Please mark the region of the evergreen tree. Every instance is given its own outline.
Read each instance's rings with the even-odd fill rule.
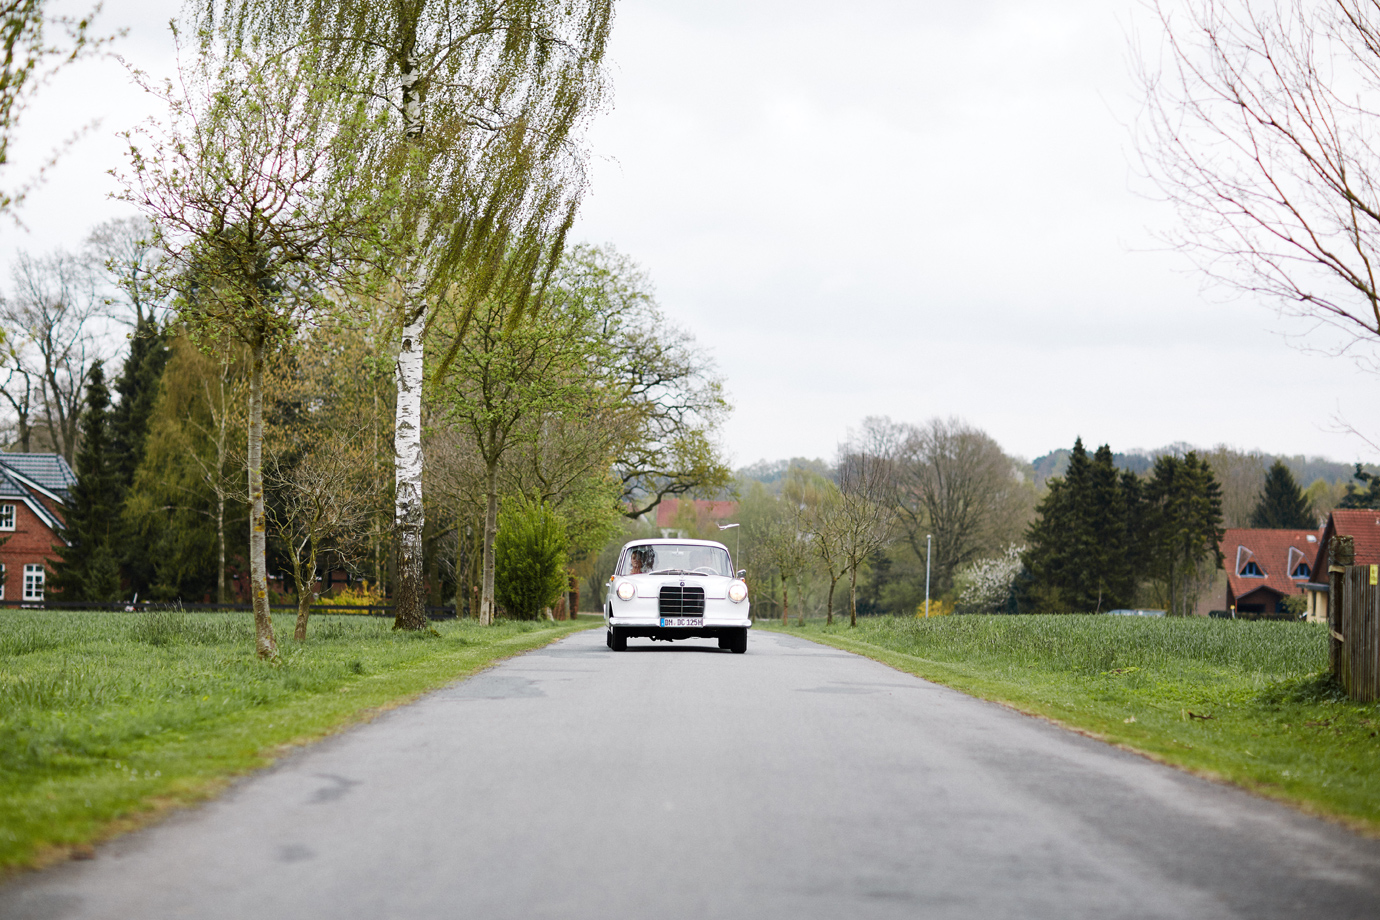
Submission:
[[[550,506],[544,502],[533,502],[519,497],[516,501],[506,502],[495,540],[496,573],[495,588],[497,599],[512,617],[524,619],[535,619],[543,608],[553,605],[565,588],[567,539],[564,524]]]
[[[119,400],[112,412],[110,421],[112,462],[122,504],[126,502],[138,468],[145,454],[151,418],[170,352],[165,333],[152,318],[140,317],[131,339],[130,352],[114,385]],[[156,578],[156,566],[163,555],[155,545],[156,534],[151,534],[146,529],[130,528],[119,546],[116,561],[131,590],[146,598]]]
[[[1190,615],[1211,568],[1222,568],[1220,544],[1223,537],[1220,487],[1209,463],[1198,458],[1194,451],[1181,458],[1165,454],[1156,459],[1152,477],[1146,488],[1147,528],[1147,569],[1159,590],[1161,598],[1172,615]]]
[[[1310,504],[1303,494],[1292,474],[1281,460],[1276,459],[1268,472],[1256,506],[1251,515],[1250,524],[1255,528],[1290,529],[1314,529],[1317,525]]]
[[[130,350],[114,388],[119,398],[110,418],[111,451],[121,490],[129,489],[145,451],[150,419],[158,394],[159,387],[170,353],[164,331],[151,319],[140,318],[131,339]]]
[[[1037,509],[1037,519],[1027,533],[1028,551],[1022,556],[1030,576],[1021,589],[1036,612],[1103,611],[1132,603],[1139,578],[1136,555],[1141,499],[1140,482],[1130,473],[1118,474],[1109,445],[1101,446],[1090,461],[1080,438],[1076,441],[1065,476],[1049,482],[1049,492]]]
[[[64,600],[107,602],[120,599],[120,582],[114,553],[120,537],[119,489],[110,442],[110,401],[100,361],[93,363],[86,394],[86,406],[80,421],[81,442],[76,461],[77,479],[65,509],[65,522],[62,535],[67,545],[57,548],[63,558],[54,565],[54,585],[61,591]]]
[[[1355,468],[1354,478],[1365,485],[1365,489],[1359,489],[1353,484],[1347,484],[1345,495],[1338,504],[1337,508],[1352,509],[1380,509],[1380,475],[1370,474],[1363,469],[1362,464],[1356,463]]]

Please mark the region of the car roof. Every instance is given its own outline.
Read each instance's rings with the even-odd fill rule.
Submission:
[[[723,544],[715,541],[692,539],[664,538],[647,538],[629,541],[623,548],[625,550],[632,546],[645,545],[679,545],[716,547],[727,551],[727,547]]]

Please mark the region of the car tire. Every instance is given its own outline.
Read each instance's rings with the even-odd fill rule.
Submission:
[[[611,627],[606,630],[606,645],[609,649],[613,649],[613,643]]]
[[[746,652],[748,643],[748,631],[743,629],[738,631],[730,637],[730,643],[729,647],[732,653],[737,654],[742,654]]]
[[[717,647],[722,650],[730,650],[732,647],[732,636],[721,634],[717,636]]]
[[[613,651],[618,652],[626,651],[627,647],[627,636],[617,629],[612,629],[610,636],[610,647]]]

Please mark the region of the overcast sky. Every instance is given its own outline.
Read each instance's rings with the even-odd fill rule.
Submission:
[[[1380,377],[1317,351],[1332,344],[1280,319],[1272,306],[1203,291],[1182,255],[1160,251],[1153,233],[1172,227],[1173,213],[1144,194],[1126,127],[1137,111],[1125,40],[1134,7],[1118,0],[770,2],[766,0],[619,0],[610,57],[615,102],[593,127],[594,179],[575,237],[616,246],[648,269],[666,313],[693,332],[718,363],[735,408],[722,439],[734,465],[798,455],[825,456],[868,414],[914,422],[954,414],[989,431],[1008,451],[1030,458],[1082,438],[1120,450],[1182,442],[1376,461],[1376,451],[1336,428],[1336,415],[1380,441],[1380,421],[1372,423]],[[109,197],[122,148],[114,133],[155,111],[114,60],[73,68],[44,93],[22,127],[11,179],[56,139],[98,118],[19,214],[28,229],[0,228],[2,255],[78,246],[93,223],[132,212]],[[166,74],[173,59],[167,24],[177,2],[107,0],[105,20],[130,32],[115,48],[136,66]]]

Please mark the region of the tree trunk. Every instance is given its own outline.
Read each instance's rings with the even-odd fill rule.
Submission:
[[[311,605],[315,598],[314,588],[317,563],[317,546],[315,540],[308,540],[308,557],[305,569],[305,577],[298,573],[298,607],[294,635],[294,640],[301,641],[306,640],[307,628]]]
[[[856,565],[850,567],[850,583],[849,590],[850,612],[850,627],[856,627],[857,623],[856,604],[856,576],[857,572]]]
[[[262,462],[263,424],[263,374],[265,359],[265,344],[259,341],[251,347],[251,370],[249,404],[248,458],[248,486],[251,506],[250,521],[250,568],[251,592],[256,633],[256,650],[259,658],[277,658],[277,649],[269,607],[266,567],[266,522]]]
[[[486,475],[486,496],[487,502],[483,541],[482,581],[479,620],[481,625],[490,625],[494,618],[494,589],[495,573],[494,542],[496,534],[498,503],[496,476],[497,461],[489,463]]]
[[[403,327],[401,347],[396,366],[397,398],[395,433],[395,478],[396,484],[395,527],[397,572],[393,595],[396,614],[394,629],[423,630],[428,625],[424,607],[422,476],[421,407],[423,367],[423,351],[421,337],[426,317],[425,303]]]
[[[782,626],[788,626],[789,614],[789,605],[788,582],[787,578],[783,575],[782,579],[783,597],[783,603]]]
[[[216,495],[216,518],[218,562],[217,595],[217,604],[227,604],[226,567],[226,546],[224,526],[225,502],[223,491],[218,489]]]
[[[831,573],[831,578],[830,585],[827,597],[826,616],[826,625],[831,626],[833,622],[833,602],[837,581],[837,577]]]

